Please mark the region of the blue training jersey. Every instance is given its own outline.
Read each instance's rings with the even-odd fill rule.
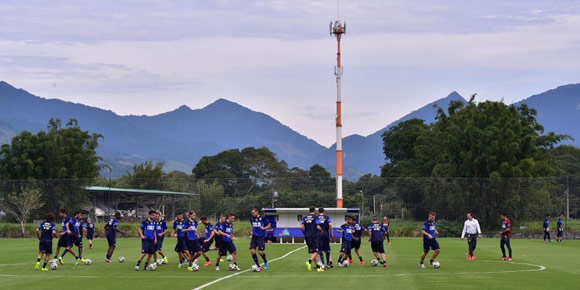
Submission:
[[[545,218],[543,223],[543,227],[544,229],[549,228],[549,219],[547,218]]]
[[[208,240],[210,238],[211,234],[214,230],[214,226],[209,222],[206,224],[205,225],[205,239]]]
[[[86,224],[87,234],[88,235],[90,235],[94,233],[94,223],[90,222]]]
[[[176,231],[177,237],[184,237],[185,235],[182,231],[184,225],[184,221],[182,220],[175,220],[173,224],[173,229]]]
[[[118,222],[116,218],[112,218],[107,222],[106,227],[107,225],[106,235],[111,236],[111,235],[114,236],[116,232],[114,231],[114,227],[118,227]]]
[[[225,233],[229,235],[232,235],[233,233],[233,224],[231,224],[227,221],[226,221],[221,224],[220,230]],[[226,242],[231,242],[232,240],[231,238],[226,236],[227,235],[222,235],[222,240]]]
[[[196,232],[198,224],[196,220],[191,221],[191,220],[186,219],[183,224],[183,229],[190,229],[186,232],[186,236],[188,240],[196,240],[197,238],[197,234]]]
[[[353,226],[346,223],[344,224],[339,228],[345,232],[342,232],[342,238],[348,241],[352,241],[353,239],[353,234],[354,228]]]
[[[163,220],[161,220],[156,223],[156,231],[159,239],[160,238],[165,238],[163,237],[165,236],[160,234],[162,233],[168,228],[166,222]]]
[[[317,219],[316,220],[316,225],[318,225],[321,227],[322,231],[323,232],[317,232],[321,235],[325,236],[329,236],[329,231],[331,220],[327,215],[319,215]]]
[[[304,236],[307,237],[315,237],[318,232],[318,231],[316,227],[317,216],[312,214],[309,214],[303,218],[301,224],[304,225]]]
[[[372,243],[382,243],[384,240],[384,233],[386,233],[386,229],[382,226],[382,224],[377,223],[373,223],[369,225],[368,229],[370,233]]]
[[[425,222],[422,229],[428,233],[433,237],[434,240],[435,236],[435,222],[431,222],[428,220]],[[428,238],[427,235],[424,235],[424,238]]]
[[[255,217],[257,218],[251,217],[250,223],[251,221],[251,224],[254,237],[255,236],[264,236],[265,234],[265,230],[261,229],[261,227],[266,227],[266,226],[271,223],[265,218],[261,216]]]
[[[41,231],[40,239],[43,240],[52,240],[52,232],[56,230],[56,225],[51,222],[45,221],[41,223],[40,223],[38,227]]]
[[[77,218],[71,217],[68,222],[68,228],[71,232],[71,234],[77,235],[79,223],[76,219]]]
[[[156,229],[156,222],[148,219],[147,219],[142,222],[140,227],[142,230],[144,236],[148,239],[153,240],[155,239]]]
[[[557,223],[558,231],[562,231],[563,229],[563,222],[561,218],[558,218]]]
[[[81,238],[83,237],[85,225],[83,222],[79,221],[78,222],[78,233]]]
[[[63,218],[62,223],[62,232],[66,232],[67,230],[66,225],[69,221],[70,218],[67,216]]]
[[[359,240],[362,236],[362,233],[364,229],[364,227],[358,223],[357,223],[352,224],[352,225],[354,229],[353,234],[353,236],[359,238]]]

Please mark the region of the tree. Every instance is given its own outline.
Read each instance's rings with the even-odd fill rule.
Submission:
[[[48,124],[47,131],[41,131],[35,135],[27,131],[22,132],[13,138],[11,144],[4,144],[0,149],[0,178],[11,179],[62,179],[93,178],[98,176],[101,167],[98,163],[103,159],[96,155],[96,150],[99,144],[98,142],[102,135],[81,130],[76,119],[70,119],[63,129],[61,119],[51,119]]]
[[[41,199],[42,199],[42,194],[40,190],[36,189],[24,189],[21,194],[12,194],[7,196],[6,199],[4,209],[7,213],[13,215],[17,221],[21,224],[21,236],[24,237],[25,231],[25,224],[31,211],[41,208],[44,204]]]
[[[553,149],[552,152],[556,161],[556,162],[564,176],[576,176],[580,175],[580,148],[568,145],[562,145]]]
[[[126,174],[121,177],[121,181],[133,189],[140,189],[161,190],[163,174],[163,167],[165,163],[161,162],[146,161],[139,164],[133,164],[133,172],[126,171]]]

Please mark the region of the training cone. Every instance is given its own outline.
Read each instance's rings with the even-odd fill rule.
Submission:
[[[521,255],[525,257],[526,255],[527,254],[523,254]]]

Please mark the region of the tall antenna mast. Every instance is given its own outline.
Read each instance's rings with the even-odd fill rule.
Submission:
[[[343,155],[342,146],[342,132],[341,109],[341,81],[342,71],[341,60],[340,43],[342,35],[346,33],[346,23],[341,21],[337,18],[335,22],[330,22],[330,35],[336,36],[337,42],[337,65],[335,68],[335,72],[337,87],[337,100],[336,104],[337,108],[336,123],[336,180],[337,208],[342,208],[343,206],[342,186],[343,176],[342,159]],[[338,7],[338,1],[337,4],[337,17],[339,12]]]

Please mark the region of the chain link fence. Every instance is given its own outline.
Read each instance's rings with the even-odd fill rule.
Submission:
[[[11,212],[18,211],[18,202],[31,193],[39,195],[41,206],[30,210],[28,222],[42,220],[46,212],[57,213],[62,207],[71,213],[80,209],[85,217],[90,216],[94,221],[101,222],[112,216],[118,211],[122,213],[122,222],[136,222],[144,218],[151,209],[161,212],[168,220],[172,220],[176,213],[191,209],[214,220],[221,214],[234,213],[244,219],[252,208],[275,207],[279,208],[336,207],[335,179],[331,178],[214,179],[183,178],[139,179],[11,180],[0,180],[0,223],[14,223],[19,221]],[[580,177],[488,179],[477,179],[387,178],[364,176],[356,182],[345,181],[344,186],[344,206],[360,208],[361,221],[365,221],[373,215],[386,216],[395,224],[422,222],[430,211],[436,212],[440,224],[448,223],[450,236],[460,230],[466,213],[470,212],[478,219],[483,228],[490,231],[498,229],[501,213],[506,213],[514,225],[524,236],[541,230],[541,224],[546,214],[551,214],[554,230],[557,215],[562,213],[566,222],[566,229],[571,232],[580,232]]]

